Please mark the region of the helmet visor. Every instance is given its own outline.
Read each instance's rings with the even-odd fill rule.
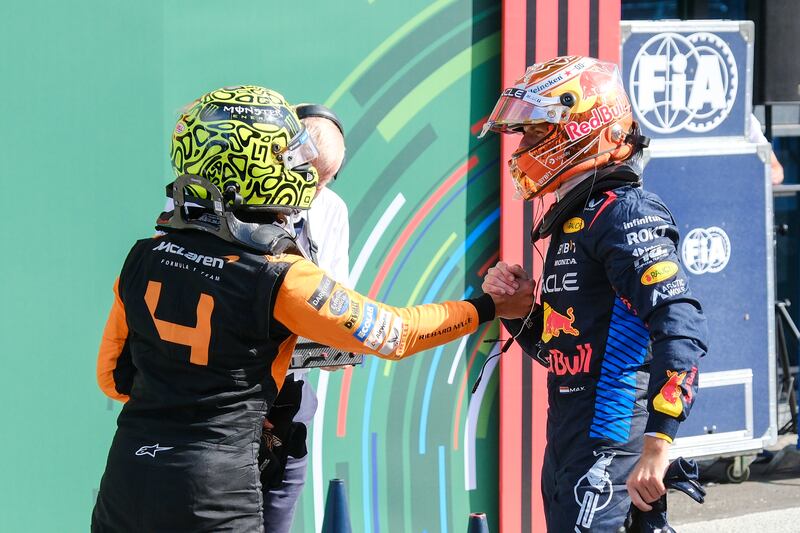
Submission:
[[[310,136],[307,129],[303,128],[299,134],[292,139],[282,155],[284,165],[287,169],[292,170],[298,167],[314,160],[319,154],[318,150]]]
[[[544,97],[524,89],[514,87],[505,90],[499,99],[493,111],[484,125],[480,137],[490,130],[503,133],[520,131],[522,125],[546,122],[556,124],[567,121],[570,115],[569,107],[563,105],[558,97]]]

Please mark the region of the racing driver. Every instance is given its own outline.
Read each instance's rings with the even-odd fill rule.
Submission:
[[[520,198],[539,201],[550,192],[555,203],[532,228],[532,241],[550,237],[541,283],[541,301],[528,320],[506,320],[504,324],[526,353],[548,366],[548,395],[547,442],[542,473],[542,488],[548,532],[615,532],[622,526],[631,502],[646,512],[665,491],[662,479],[668,464],[668,448],[691,407],[697,388],[698,361],[706,352],[706,322],[699,302],[693,297],[676,249],[679,238],[676,221],[659,197],[641,188],[642,149],[649,141],[639,133],[616,65],[587,57],[568,56],[533,65],[499,99],[483,130],[521,135],[521,140],[508,165]],[[489,294],[512,294],[528,276],[520,266],[501,263],[489,269],[482,288]]]
[[[130,251],[114,288],[115,297],[99,351],[97,372],[100,388],[110,397],[124,401],[92,516],[92,531],[263,531],[262,494],[259,479],[258,454],[263,418],[283,384],[298,335],[342,349],[398,360],[475,331],[479,323],[498,317],[522,317],[532,307],[532,284],[527,299],[484,295],[476,299],[398,308],[370,300],[337,282],[304,257],[284,220],[294,209],[307,209],[316,191],[317,171],[309,163],[318,153],[296,114],[279,93],[261,87],[239,86],[215,90],[199,98],[180,116],[172,136],[171,160],[177,177],[171,191],[176,208],[157,222],[164,235],[138,241]]]

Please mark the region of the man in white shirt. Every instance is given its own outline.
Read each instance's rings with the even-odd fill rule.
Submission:
[[[349,287],[349,227],[347,207],[342,199],[327,186],[336,176],[344,161],[345,145],[341,123],[333,111],[324,106],[313,104],[299,104],[295,109],[308,131],[320,154],[311,162],[319,174],[318,191],[310,208],[300,213],[294,222],[298,243],[332,278]],[[285,467],[275,472],[272,467],[262,469],[262,486],[264,498],[264,518],[265,532],[284,533],[290,530],[299,496],[305,483],[308,460],[305,443],[306,431],[317,409],[317,397],[307,378],[308,370],[290,371],[296,385],[284,386],[285,401],[276,400],[276,409],[271,410],[265,421],[265,434],[262,440],[262,455],[267,444],[275,444],[273,436],[276,432],[285,437],[286,432],[273,431],[274,418],[280,418],[279,409],[281,404],[296,412],[291,420],[290,442],[278,442],[290,450],[287,455],[284,449]],[[276,462],[281,460],[273,455],[269,460]]]

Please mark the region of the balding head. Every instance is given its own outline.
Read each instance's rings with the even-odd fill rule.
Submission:
[[[345,148],[343,135],[332,121],[326,118],[311,116],[302,120],[319,152],[317,158],[312,161],[313,166],[317,169],[319,176],[318,190],[326,186],[333,178],[339,170],[344,160]]]

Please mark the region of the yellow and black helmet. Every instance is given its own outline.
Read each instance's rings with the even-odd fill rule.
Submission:
[[[238,208],[248,209],[269,208],[288,208],[307,209],[313,200],[318,180],[317,170],[309,163],[317,156],[316,147],[293,109],[279,93],[259,86],[236,86],[217,89],[202,96],[189,105],[179,118],[172,135],[171,154],[172,166],[176,177],[188,174],[202,177],[209,181],[229,198],[237,197]],[[199,196],[205,196],[202,191],[192,191]]]

